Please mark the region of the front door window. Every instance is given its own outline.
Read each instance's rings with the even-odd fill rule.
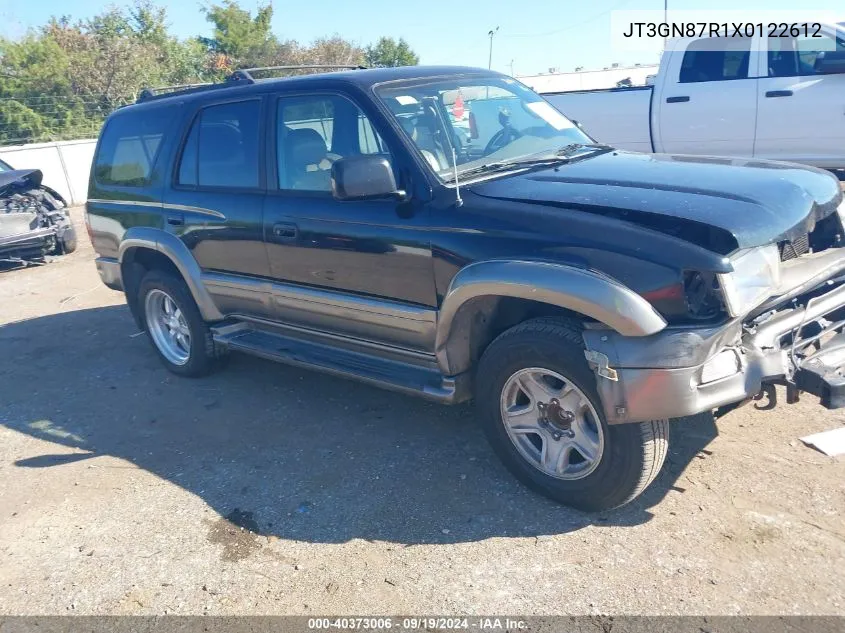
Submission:
[[[367,118],[355,104],[343,97],[336,95],[313,95],[301,97],[287,97],[279,99],[277,111],[277,145],[278,187],[283,190],[316,191],[331,192],[331,168],[333,163],[341,158],[365,154],[389,154],[384,143]]]

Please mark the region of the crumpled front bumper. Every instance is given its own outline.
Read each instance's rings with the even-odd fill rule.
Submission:
[[[588,329],[583,332],[588,358],[596,373],[598,388],[608,422],[614,424],[687,416],[743,402],[761,393],[767,385],[782,384],[787,386],[789,399],[794,401],[801,390],[819,396],[823,405],[833,409],[845,405],[845,333],[845,278],[839,276],[845,268],[845,249],[836,249],[824,256],[794,266],[791,282],[795,284],[781,294],[786,300],[762,313],[735,319],[715,327],[670,327],[649,337],[626,337],[607,329]]]
[[[47,226],[36,226],[38,222],[36,213],[19,212],[0,214],[0,259],[28,259],[39,258],[47,255],[75,250],[77,240],[75,230],[69,220],[60,223]]]
[[[7,258],[19,258],[40,257],[54,249],[56,245],[56,230],[52,227],[43,227],[16,234],[0,236],[0,259]]]

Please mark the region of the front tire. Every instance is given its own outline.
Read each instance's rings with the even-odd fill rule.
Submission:
[[[529,487],[561,503],[585,511],[601,511],[621,506],[633,500],[655,479],[663,464],[668,450],[668,420],[661,420],[612,426],[607,424],[596,388],[594,375],[586,363],[580,330],[569,320],[541,317],[518,325],[501,334],[485,351],[478,366],[476,399],[484,431],[494,450],[513,474]]]
[[[68,219],[66,224],[58,228],[56,234],[56,246],[54,255],[64,255],[69,254],[75,251],[78,243],[75,229]]]
[[[145,274],[139,286],[138,302],[145,329],[158,355],[168,370],[180,376],[195,377],[207,375],[218,367],[219,360],[209,327],[203,320],[198,308],[187,286],[182,279],[161,270],[153,270]]]

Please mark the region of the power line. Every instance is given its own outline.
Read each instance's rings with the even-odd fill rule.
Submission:
[[[47,142],[96,137],[105,119],[114,109],[135,101],[135,95],[114,97],[105,101],[90,95],[84,97],[65,95],[29,95],[14,97],[0,97],[0,110],[15,104],[30,111],[36,118],[31,120],[17,121],[6,118],[0,120],[0,146],[21,144],[32,142]]]
[[[510,38],[534,38],[550,36],[573,30],[580,27],[608,14],[622,6],[629,3],[632,0],[623,0],[610,8],[583,21],[563,28],[543,33],[521,34],[503,34],[499,37]]]

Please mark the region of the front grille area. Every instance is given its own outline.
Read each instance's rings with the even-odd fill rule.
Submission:
[[[781,242],[779,245],[780,257],[780,261],[787,261],[796,258],[809,252],[809,234],[805,233],[794,240]]]

